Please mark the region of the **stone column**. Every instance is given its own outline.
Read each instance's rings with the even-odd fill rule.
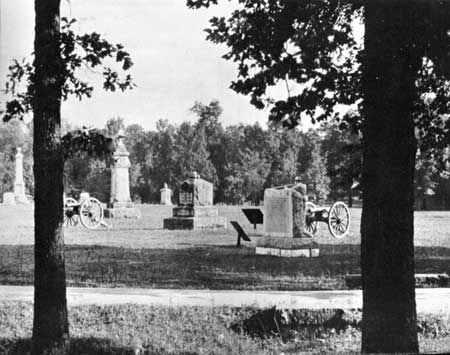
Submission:
[[[168,187],[167,183],[164,183],[164,187],[160,190],[161,195],[160,199],[160,203],[163,205],[172,205],[171,197],[172,195],[172,190],[169,188]]]
[[[126,148],[122,140],[122,137],[119,137],[117,148],[113,155],[114,161],[114,165],[111,170],[111,189],[110,200],[109,202],[110,206],[119,207],[127,206],[131,201],[129,183],[129,169],[131,165],[129,158],[129,153]]]
[[[129,158],[129,154],[122,140],[124,135],[119,135],[116,151],[115,151],[113,156],[114,160],[114,164],[111,170],[111,176],[110,199],[108,205],[108,209],[105,210],[105,217],[110,218],[139,218],[140,214],[139,209],[135,208],[131,200],[130,194],[129,177],[129,169],[131,165]]]
[[[23,178],[23,157],[22,150],[19,146],[19,148],[17,148],[17,152],[15,158],[15,172],[14,193],[16,202],[21,203],[28,203],[25,192],[25,186]]]

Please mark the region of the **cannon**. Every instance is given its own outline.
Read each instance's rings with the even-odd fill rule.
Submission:
[[[307,201],[305,205],[305,226],[307,232],[313,235],[317,232],[317,228],[318,222],[322,222],[327,223],[329,231],[333,237],[340,239],[346,236],[349,230],[350,224],[350,215],[348,207],[345,203],[340,201],[336,202],[330,207],[317,207],[311,202]]]
[[[76,226],[80,222],[85,228],[90,229],[95,229],[100,226],[103,222],[103,213],[104,213],[102,205],[98,199],[91,197],[89,197],[83,200],[78,201],[71,197],[65,197],[64,200],[64,225],[67,227]]]

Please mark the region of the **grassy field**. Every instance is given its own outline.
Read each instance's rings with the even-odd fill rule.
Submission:
[[[346,289],[344,278],[346,274],[359,272],[359,238],[360,209],[351,209],[352,221],[350,233],[345,239],[339,241],[332,238],[325,224],[321,225],[316,239],[320,245],[320,257],[312,259],[284,259],[254,254],[254,244],[261,234],[261,225],[255,232],[238,207],[219,207],[220,214],[231,220],[237,220],[250,235],[253,241],[240,248],[235,248],[236,234],[230,225],[228,230],[198,231],[170,231],[162,229],[162,219],[171,216],[171,208],[166,206],[142,205],[140,209],[143,217],[139,220],[112,220],[112,228],[103,228],[93,231],[77,227],[66,229],[67,284],[75,286],[147,287],[172,288],[251,289],[303,290],[309,289]],[[6,207],[0,205],[0,284],[33,284],[33,209],[29,206]],[[450,272],[450,212],[417,212],[415,216],[416,272]]]
[[[344,313],[332,310],[311,312],[299,310],[291,312],[253,309],[181,307],[175,308],[129,305],[120,306],[89,306],[70,308],[69,314],[71,341],[71,354],[100,355],[105,354],[190,355],[235,355],[242,354],[261,355],[290,354],[358,354],[360,350],[360,341],[361,337],[359,325],[361,314],[355,310]],[[32,323],[32,305],[28,303],[0,303],[0,354],[24,354],[29,352]],[[418,327],[421,353],[448,353],[450,349],[448,339],[450,332],[448,316],[419,315]],[[260,326],[261,322],[266,326],[263,330]],[[272,324],[276,316],[277,324]]]

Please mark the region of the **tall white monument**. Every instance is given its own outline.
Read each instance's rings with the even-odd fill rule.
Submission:
[[[135,207],[131,200],[130,194],[129,173],[129,169],[131,165],[129,158],[129,154],[122,140],[124,136],[122,132],[118,136],[118,140],[117,147],[113,155],[114,160],[114,164],[111,170],[111,180],[110,197],[108,207],[105,211],[105,217],[110,218],[140,218],[140,211]]]
[[[17,203],[22,204],[28,204],[29,202],[26,196],[25,189],[25,185],[23,177],[23,156],[22,149],[19,147],[15,156],[15,171],[14,192],[7,192],[3,194],[3,203],[5,204],[12,205]]]
[[[171,196],[172,198],[172,190],[168,187],[167,183],[164,183],[164,185],[162,189],[160,191],[160,204],[165,205],[172,205]]]
[[[17,148],[17,152],[15,158],[15,174],[14,191],[15,199],[17,203],[28,203],[25,192],[25,186],[23,178],[23,155],[21,147]]]

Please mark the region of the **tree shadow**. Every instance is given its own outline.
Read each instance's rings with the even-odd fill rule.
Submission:
[[[91,338],[72,338],[70,341],[69,347],[67,355],[77,355],[81,354],[86,355],[133,355],[136,353],[134,348],[126,347],[115,344],[111,339],[101,338]],[[4,338],[0,338],[0,352],[9,355],[19,355],[30,354],[32,347],[32,343],[30,338],[14,339]]]
[[[163,350],[152,351],[151,349],[144,349],[139,346],[124,346],[116,344],[113,340],[106,338],[84,337],[80,338],[71,338],[70,341],[69,348],[65,355],[134,355],[138,354],[157,355],[198,355],[197,353],[187,352],[183,351],[175,354],[172,352],[167,352]],[[0,338],[0,354],[17,355],[21,355],[30,354],[32,346],[31,338],[9,339],[11,338]]]
[[[80,245],[66,245],[66,258],[67,282],[69,286],[82,286],[173,288],[244,289],[275,290],[307,290],[346,289],[345,278],[347,274],[360,274],[360,246],[353,244],[320,244],[320,256],[315,258],[282,258],[264,255],[256,255],[253,247],[247,245],[237,249],[235,245],[222,245],[194,244],[184,248],[173,248],[157,249],[143,248],[137,249],[106,246]],[[32,246],[0,246],[0,284],[32,284],[34,269]],[[415,248],[415,273],[450,273],[450,248],[420,246]]]

